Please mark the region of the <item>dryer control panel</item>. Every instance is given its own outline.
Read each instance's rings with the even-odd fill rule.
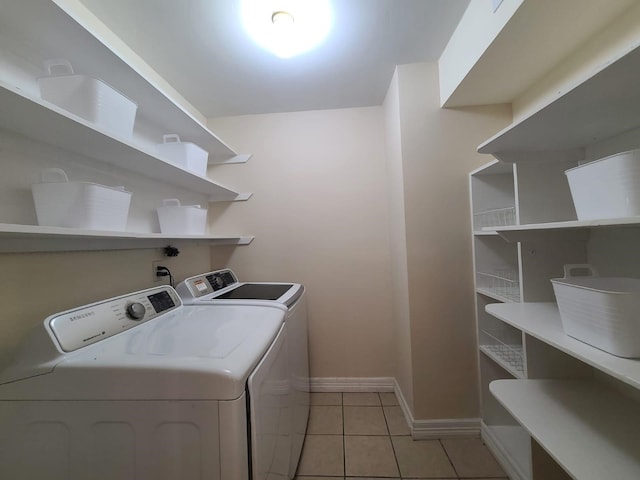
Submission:
[[[118,297],[60,313],[48,318],[45,324],[51,335],[63,352],[70,352],[105,339],[181,307],[182,303],[174,289],[168,286],[162,286]]]

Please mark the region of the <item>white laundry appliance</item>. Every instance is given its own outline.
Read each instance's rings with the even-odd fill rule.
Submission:
[[[307,329],[307,306],[304,286],[296,283],[258,282],[240,282],[234,272],[229,269],[222,269],[187,278],[175,287],[185,305],[233,305],[256,306],[274,305],[286,311],[285,323],[287,332],[289,355],[289,363],[291,367],[291,415],[292,429],[289,478],[294,477],[300,457],[308,422],[310,401],[308,344]]]
[[[117,297],[50,316],[31,334],[13,365],[0,374],[0,478],[25,480],[50,479],[236,480],[284,478],[288,468],[289,365],[284,324],[285,310],[271,306],[222,305],[186,308],[173,288],[164,286]]]

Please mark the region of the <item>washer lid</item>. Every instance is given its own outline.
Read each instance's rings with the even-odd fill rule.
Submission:
[[[64,356],[62,361],[55,366],[53,372],[0,386],[0,399],[159,399],[228,400],[238,398],[244,391],[247,378],[269,348],[282,326],[285,313],[282,309],[270,307],[247,307],[235,305],[215,305],[215,306],[183,308],[100,342]]]

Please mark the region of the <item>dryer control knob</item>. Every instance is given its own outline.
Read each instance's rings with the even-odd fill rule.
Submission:
[[[128,305],[126,311],[128,317],[134,320],[140,320],[145,316],[146,310],[145,306],[142,303],[136,302]]]

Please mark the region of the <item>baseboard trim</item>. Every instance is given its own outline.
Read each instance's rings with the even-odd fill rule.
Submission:
[[[424,420],[417,420],[412,422],[412,435],[413,439],[425,439],[464,436],[468,437],[471,436],[480,437],[480,418],[463,418],[461,419],[446,419]]]
[[[395,388],[395,379],[391,377],[314,377],[310,379],[310,388],[312,392],[393,392]]]
[[[480,436],[480,418],[421,420],[415,420],[404,395],[396,379],[392,377],[314,377],[310,379],[310,392],[395,392],[397,398],[411,432],[413,439],[426,439],[459,436]]]
[[[531,476],[523,471],[509,452],[503,447],[502,442],[498,439],[490,428],[483,422],[481,422],[481,438],[503,469],[510,479],[517,480],[528,480]]]

